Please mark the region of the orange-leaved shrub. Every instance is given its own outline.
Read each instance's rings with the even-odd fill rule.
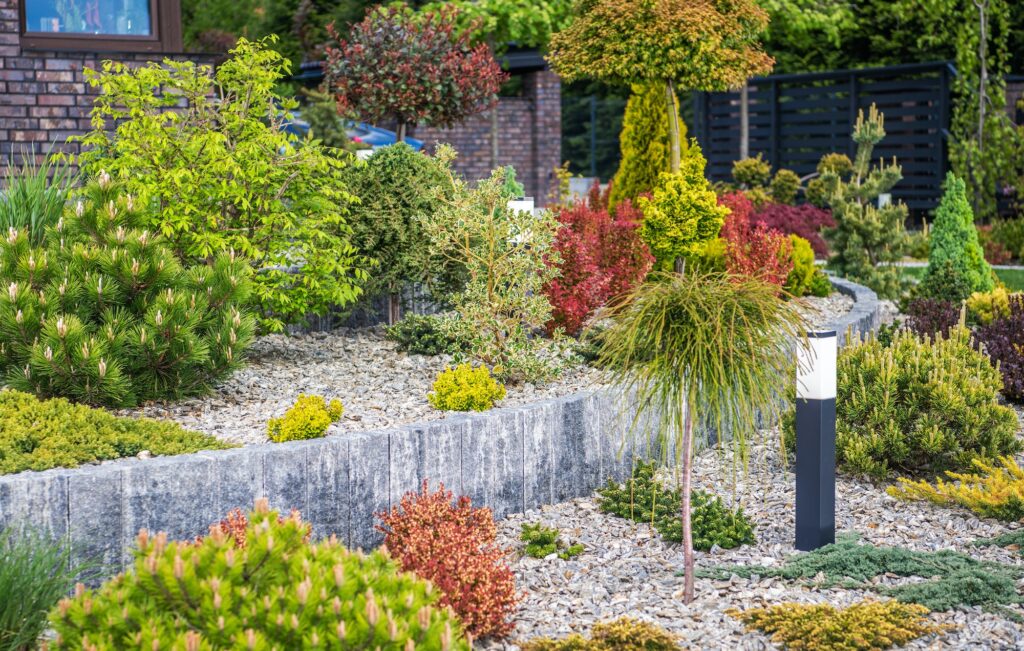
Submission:
[[[221,521],[210,526],[210,534],[222,534],[234,543],[234,547],[245,549],[247,542],[246,532],[250,524],[246,513],[239,508],[235,508],[226,515]],[[298,510],[292,509],[288,517],[279,514],[277,520],[280,525],[290,520],[305,526],[307,531],[304,541],[309,542],[311,531],[310,525],[302,522],[301,515]],[[195,541],[197,545],[202,543],[204,536],[198,536]],[[258,502],[269,508],[264,499]]]
[[[739,191],[720,196],[719,203],[729,208],[731,212],[725,219],[720,235],[726,241],[726,267],[729,273],[739,276],[755,277],[772,284],[783,286],[793,268],[792,249],[791,241],[785,234],[769,228],[762,222],[752,222],[754,206],[748,197]]]
[[[430,492],[425,480],[420,493],[410,492],[404,495],[399,505],[388,512],[376,514],[383,524],[377,528],[385,534],[384,546],[401,568],[433,583],[441,592],[440,604],[451,607],[460,618],[466,630],[475,638],[507,636],[513,628],[511,618],[519,599],[515,589],[514,576],[505,559],[510,552],[496,544],[497,531],[492,512],[489,508],[474,508],[466,495],[453,500],[453,494],[441,485],[436,492]]]

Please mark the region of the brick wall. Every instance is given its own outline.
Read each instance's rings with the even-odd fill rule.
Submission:
[[[561,114],[560,81],[553,72],[545,70],[523,74],[523,95],[516,97],[501,97],[499,104],[499,165],[511,165],[517,170],[517,178],[525,187],[526,196],[533,196],[538,206],[543,206],[554,182],[553,170],[561,164]],[[470,118],[461,124],[449,129],[418,127],[411,132],[412,136],[423,141],[432,149],[439,141],[451,144],[459,154],[455,168],[470,180],[476,180],[488,176],[491,169],[491,116],[489,111]]]

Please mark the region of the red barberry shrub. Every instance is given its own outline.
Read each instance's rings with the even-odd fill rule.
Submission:
[[[247,543],[246,532],[249,526],[249,521],[245,512],[237,508],[229,512],[224,519],[210,527],[211,534],[216,531],[224,535],[233,542],[236,547],[245,548]],[[282,524],[288,519],[298,523],[302,523],[300,511],[293,509],[288,518],[278,515],[278,522]],[[269,504],[265,498],[261,498],[257,503],[257,508],[269,508]],[[304,540],[309,541],[311,530],[308,524],[306,524],[307,532]],[[196,544],[201,543],[204,537],[198,536],[195,540]]]
[[[720,235],[726,241],[726,267],[729,273],[740,276],[755,277],[772,284],[783,286],[793,268],[792,244],[788,236],[767,227],[762,223],[752,223],[753,204],[747,196],[739,191],[720,196],[719,203],[730,208],[731,212],[725,219]]]
[[[326,47],[325,81],[328,89],[336,96],[339,112],[347,116],[374,122],[390,118],[398,121],[400,138],[406,125],[424,124],[446,128],[494,105],[500,86],[507,77],[486,44],[470,44],[472,29],[459,30],[458,9],[444,7],[435,12],[415,13],[406,7],[371,8],[362,22],[352,26],[347,39],[341,39],[332,24],[328,28],[329,36],[337,44]]]
[[[985,351],[994,362],[998,362],[1004,383],[1003,394],[1010,400],[1024,404],[1024,294],[1010,296],[1010,315],[994,319],[989,325],[980,327],[976,330],[976,339],[984,345]]]
[[[410,492],[403,496],[399,506],[386,513],[377,514],[383,525],[376,528],[385,534],[384,546],[402,568],[432,582],[441,592],[440,604],[451,607],[460,618],[468,632],[477,638],[507,636],[514,626],[510,620],[518,601],[513,574],[505,559],[509,552],[496,544],[497,529],[490,508],[473,508],[468,497],[462,496],[453,502],[453,495],[441,485],[437,492],[430,492],[425,480],[420,493]]]
[[[985,260],[991,264],[996,265],[1010,264],[1013,260],[1013,254],[1004,243],[993,238],[993,225],[977,225],[979,242],[982,246]]]
[[[906,323],[907,327],[921,337],[927,337],[934,340],[937,335],[947,338],[951,329],[959,323],[960,308],[956,303],[942,298],[919,298],[911,301],[906,310],[907,318]]]
[[[548,325],[549,332],[561,327],[567,334],[576,335],[595,311],[614,297],[625,293],[644,280],[654,261],[639,232],[642,213],[628,200],[622,200],[613,211],[609,206],[610,186],[603,194],[596,182],[585,199],[558,210],[556,217],[561,225],[554,246],[560,257],[558,276],[545,286],[544,290],[553,308],[552,319]]]
[[[767,228],[778,231],[786,235],[794,234],[809,241],[817,258],[827,258],[829,254],[828,246],[821,234],[822,229],[835,227],[835,222],[832,216],[831,211],[817,207],[809,203],[795,206],[769,202],[763,205],[750,220],[755,223],[763,223]]]

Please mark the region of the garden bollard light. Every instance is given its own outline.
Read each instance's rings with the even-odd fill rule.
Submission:
[[[808,346],[798,348],[797,393],[795,427],[796,433],[796,527],[795,546],[797,550],[810,551],[835,541],[835,446],[836,424],[837,350],[836,331],[807,332]]]

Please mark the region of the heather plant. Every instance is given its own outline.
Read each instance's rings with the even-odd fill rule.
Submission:
[[[152,536],[144,530],[138,536],[133,569],[90,591],[79,585],[73,597],[62,601],[52,615],[52,624],[57,636],[50,648],[112,650],[138,647],[167,649],[246,648],[288,648],[389,649],[422,648],[470,651],[458,621],[440,601],[440,592],[426,581],[401,571],[383,552],[350,552],[333,537],[311,544],[307,542],[308,526],[295,515],[282,519],[261,499],[249,516],[243,547],[216,526],[200,541],[171,542],[163,532]]]
[[[994,287],[993,272],[985,260],[974,223],[974,214],[968,201],[964,181],[950,173],[946,177],[944,194],[936,211],[936,216],[931,229],[929,266],[922,284],[929,285],[929,275],[941,270],[945,276],[951,270],[963,279],[968,293],[991,291]]]
[[[571,206],[558,208],[555,215],[560,225],[553,247],[560,256],[556,265],[559,274],[546,284],[544,290],[552,306],[552,319],[546,326],[550,334],[560,327],[565,333],[576,336],[596,311],[611,299],[628,291],[645,278],[653,263],[653,259],[640,235],[640,227],[643,217],[627,198],[612,209],[609,204],[614,185],[603,192],[595,182],[585,201],[577,201]]]
[[[638,462],[630,478],[622,485],[609,481],[607,486],[599,491],[599,505],[602,511],[639,522],[649,522],[668,542],[682,542],[682,529],[679,514],[681,506],[681,494],[679,490],[666,487],[656,476],[657,466],[653,463]],[[701,490],[694,490],[691,497],[693,511],[692,515],[694,548],[700,551],[710,551],[715,545],[726,550],[755,542],[753,525],[740,508],[734,510],[726,507],[720,497]]]
[[[720,203],[730,209],[720,232],[726,244],[725,259],[727,271],[734,275],[755,277],[775,286],[783,287],[794,268],[792,241],[780,232],[768,229],[763,223],[751,223],[752,203],[743,193],[729,193],[721,197]]]
[[[1024,402],[1024,295],[1017,294],[1009,298],[1009,314],[1004,317],[995,318],[990,324],[979,327],[974,334],[976,338],[983,346],[986,354],[998,365],[1002,378],[1002,392],[1008,399],[1017,402]]]
[[[557,529],[545,526],[541,523],[523,523],[521,531],[520,540],[526,543],[524,547],[524,553],[532,558],[543,559],[553,554],[563,560],[568,560],[578,555],[584,551],[583,544],[576,544],[568,545],[561,540],[560,533]]]
[[[0,243],[0,280],[6,290],[0,297],[0,369],[8,386],[44,397],[62,397],[92,405],[129,406],[150,400],[200,395],[241,366],[255,326],[245,309],[252,284],[247,263],[227,253],[215,255],[205,264],[183,268],[164,239],[146,228],[146,216],[139,202],[105,174],[98,180],[87,187],[81,200],[52,228],[45,248],[33,247],[26,232],[12,230]]]
[[[922,338],[948,337],[950,332],[960,321],[961,310],[959,305],[944,299],[918,298],[910,301],[906,310],[907,317],[905,324],[910,331]]]
[[[0,474],[16,473],[26,470],[40,471],[60,467],[72,467],[136,455],[145,450],[156,456],[188,453],[206,449],[221,449],[234,447],[211,436],[186,430],[175,423],[141,418],[118,417],[104,410],[73,404],[63,399],[40,400],[33,395],[10,389],[0,391]]]
[[[837,371],[837,418],[836,457],[838,465],[851,472],[883,479],[893,474],[911,475],[971,469],[975,458],[993,458],[1020,450],[1021,445],[1016,436],[1018,424],[1015,412],[999,402],[1000,376],[987,357],[975,349],[969,330],[958,324],[947,336],[922,339],[906,329],[896,333],[888,347],[873,339],[853,342],[840,352]],[[792,437],[792,421],[789,417],[787,428]]]
[[[74,586],[75,575],[88,568],[82,566],[71,568],[71,549],[66,541],[55,541],[38,532],[28,529],[19,532],[13,525],[0,531],[0,651],[24,651],[35,649],[42,634],[46,630],[48,613]]]
[[[427,396],[429,403],[437,409],[448,411],[485,411],[493,407],[495,402],[504,398],[506,394],[505,387],[491,375],[490,370],[485,366],[474,367],[467,362],[454,368],[447,368],[439,374],[433,385],[433,391]]]
[[[836,226],[825,231],[833,253],[828,265],[840,275],[871,287],[883,298],[898,298],[905,284],[899,268],[893,265],[904,257],[907,241],[904,224],[908,210],[903,203],[891,202],[881,207],[875,205],[879,195],[889,192],[902,177],[902,171],[895,161],[871,168],[873,147],[885,137],[884,118],[872,104],[866,120],[861,110],[853,132],[853,140],[858,144],[854,162],[848,167],[849,159],[841,155],[823,158],[819,166],[820,177],[817,191],[831,209]]]
[[[962,506],[983,517],[991,517],[1010,522],[1024,521],[1024,471],[1011,456],[999,457],[999,465],[975,458],[973,471],[968,473],[946,472],[947,478],[937,478],[933,484],[925,480],[913,481],[901,478],[898,486],[891,486],[886,490],[890,495],[908,500],[925,500],[936,504]]]
[[[451,196],[423,227],[429,239],[433,254],[465,270],[466,283],[451,299],[467,335],[466,356],[495,370],[504,381],[545,381],[560,372],[557,355],[550,354],[551,344],[534,334],[552,319],[552,307],[542,288],[555,277],[560,258],[553,247],[559,224],[549,211],[536,214],[510,209],[507,204],[521,193],[511,168],[500,168],[471,189],[464,180],[449,172],[447,181]],[[452,156],[449,148],[441,148],[441,158]]]
[[[300,394],[295,403],[281,418],[272,418],[268,421],[267,434],[271,440],[278,443],[296,440],[305,440],[324,436],[330,425],[340,420],[344,410],[340,400],[332,399],[329,403],[323,396]]]
[[[429,581],[440,592],[439,603],[453,609],[463,623],[467,632],[476,638],[505,637],[515,626],[510,620],[519,598],[515,590],[514,576],[505,560],[510,552],[496,544],[497,529],[490,508],[474,508],[469,498],[462,496],[453,502],[453,495],[441,485],[436,492],[430,492],[425,480],[421,491],[406,493],[399,504],[386,513],[378,514],[381,524],[378,529],[384,533],[384,546],[401,568]]]
[[[781,232],[788,235],[796,235],[805,239],[810,243],[817,257],[825,259],[829,258],[829,248],[821,233],[823,229],[835,227],[835,223],[830,212],[808,203],[797,206],[787,205],[773,202],[762,205],[754,214],[750,221],[763,223],[767,228]]]
[[[928,609],[916,604],[905,604],[893,601],[864,600],[840,609],[828,604],[785,603],[770,607],[743,610],[731,609],[726,612],[744,623],[750,631],[759,630],[770,636],[773,642],[785,649],[799,649],[807,651],[876,651],[902,645],[919,638],[950,630],[950,626],[930,624],[927,619]]]
[[[372,8],[360,23],[351,26],[345,38],[332,25],[327,28],[332,41],[326,48],[325,85],[336,97],[339,111],[346,116],[375,123],[390,119],[396,121],[398,140],[404,140],[407,127],[422,124],[438,127],[449,127],[472,115],[488,109],[496,102],[499,88],[506,76],[485,43],[471,44],[471,30],[459,30],[457,9],[450,5],[417,14],[405,5]]]
[[[671,171],[671,160],[669,132],[669,113],[666,109],[665,87],[663,83],[645,83],[631,85],[632,91],[625,108],[620,135],[621,158],[618,169],[610,186],[607,202],[611,207],[617,207],[625,200],[635,201],[643,194],[652,192],[657,185],[660,174]],[[679,114],[679,101],[676,97],[674,113],[681,146],[685,151],[686,143],[686,126]]]
[[[99,89],[91,114],[93,130],[82,138],[81,168],[93,178],[103,170],[122,182],[143,210],[141,227],[160,234],[183,264],[209,263],[233,251],[253,268],[250,303],[257,311],[262,331],[282,331],[287,324],[302,323],[309,314],[323,315],[335,307],[351,304],[360,293],[366,265],[349,241],[344,215],[353,197],[345,191],[341,173],[345,163],[316,140],[300,141],[283,129],[297,103],[275,93],[275,86],[289,75],[288,62],[271,49],[274,38],[252,43],[243,38],[214,72],[209,66],[168,60],[137,66],[105,61],[100,71],[86,70],[89,86]]]
[[[415,354],[433,356],[445,354],[456,354],[464,350],[464,335],[460,333],[457,320],[449,315],[425,315],[407,314],[398,323],[385,327],[385,337],[389,340],[395,342],[399,351]]]
[[[26,233],[34,246],[42,245],[47,229],[57,224],[63,213],[77,179],[71,168],[63,158],[55,154],[48,154],[41,163],[37,163],[34,148],[21,153],[22,160],[21,165],[16,167],[12,153],[7,163],[7,171],[3,178],[3,187],[0,191],[0,232],[8,232],[12,228]]]
[[[729,441],[746,460],[747,442],[764,418],[772,418],[778,403],[775,387],[783,385],[792,372],[793,343],[798,342],[803,320],[793,306],[779,298],[778,287],[753,278],[736,278],[720,274],[657,274],[607,310],[610,326],[604,333],[599,364],[608,371],[608,381],[641,406],[624,436],[641,436],[639,422],[648,416],[656,424],[653,432],[643,428],[643,437],[654,435],[661,451],[674,451],[680,471],[680,510],[685,576],[683,598],[688,603],[693,600],[694,586],[692,471],[695,426],[720,431],[725,421],[730,423],[733,436]]]
[[[676,635],[654,624],[627,617],[623,617],[613,621],[595,623],[588,640],[578,633],[562,639],[538,638],[527,641],[523,647],[523,651],[678,651],[681,643]]]
[[[693,252],[695,246],[717,236],[729,209],[718,204],[716,195],[704,175],[706,162],[695,140],[687,149],[678,172],[660,174],[658,183],[650,197],[641,197],[637,203],[644,216],[641,228],[642,236],[656,260],[657,267],[662,270],[671,270],[682,258]]]

